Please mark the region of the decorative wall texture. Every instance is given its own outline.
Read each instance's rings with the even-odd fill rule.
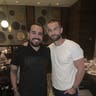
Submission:
[[[39,23],[40,23],[45,27],[46,22],[51,19],[53,18],[58,19],[62,18],[61,17],[61,13],[59,12],[61,12],[59,7],[35,7],[35,21]]]
[[[18,45],[22,44],[24,40],[26,40],[27,35],[26,32],[26,16],[25,7],[23,6],[19,6],[15,5],[13,6],[9,5],[11,6],[6,5],[2,5],[2,7],[0,4],[0,22],[4,19],[8,21],[9,25],[8,28],[2,28],[0,24],[0,45]]]
[[[46,22],[53,18],[60,20],[61,18],[61,8],[59,7],[35,7],[35,22],[42,24],[44,26],[45,30],[46,28],[45,24],[48,23]],[[44,39],[44,44],[47,45],[48,45],[52,42],[51,41],[46,33],[46,30],[45,31],[44,29],[45,34],[44,38],[43,41]]]

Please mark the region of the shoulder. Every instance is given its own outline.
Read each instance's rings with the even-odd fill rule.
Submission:
[[[79,44],[71,40],[66,40],[65,43],[65,48],[71,52],[71,54],[75,55],[76,54],[80,54],[78,55],[82,54],[83,56],[83,50]]]
[[[52,43],[47,47],[51,49],[54,47],[54,43]]]
[[[75,57],[76,56],[80,57],[79,56],[83,57],[83,50],[79,44],[71,40],[67,40],[66,43],[68,51],[69,49],[70,51],[74,56]]]
[[[50,51],[49,47],[47,46],[42,46],[42,49],[46,51]]]
[[[71,40],[66,39],[65,42],[66,46],[69,48],[76,48],[81,46],[77,43]]]
[[[24,50],[28,47],[26,47],[22,45],[20,46],[19,46],[14,50],[14,54],[15,52],[16,54],[24,52]]]

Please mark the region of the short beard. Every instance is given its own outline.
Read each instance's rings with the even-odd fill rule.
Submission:
[[[53,39],[52,38],[50,39],[54,42],[60,39],[61,37],[61,35],[58,35],[57,38]]]
[[[38,47],[42,44],[41,43],[37,44],[35,44],[31,42],[30,41],[30,45],[34,47]]]

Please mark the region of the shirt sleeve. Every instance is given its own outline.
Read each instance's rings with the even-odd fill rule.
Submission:
[[[84,57],[83,51],[81,47],[77,44],[78,45],[74,45],[71,51],[72,55],[72,57],[74,61],[80,59]]]
[[[52,66],[51,57],[50,48],[49,51],[49,62],[48,69],[48,73],[51,73],[52,71]]]
[[[20,62],[20,58],[21,60],[20,55],[20,49],[19,48],[15,50],[14,49],[12,56],[11,64],[18,66],[19,66]]]

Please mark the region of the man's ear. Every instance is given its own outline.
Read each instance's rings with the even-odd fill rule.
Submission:
[[[61,27],[61,34],[63,31],[63,27]]]
[[[27,41],[26,41],[21,45],[25,46],[28,46],[29,35],[29,31],[27,34]]]
[[[29,31],[27,34],[27,38],[29,41]]]
[[[25,46],[28,46],[28,41],[26,41],[21,45]]]

